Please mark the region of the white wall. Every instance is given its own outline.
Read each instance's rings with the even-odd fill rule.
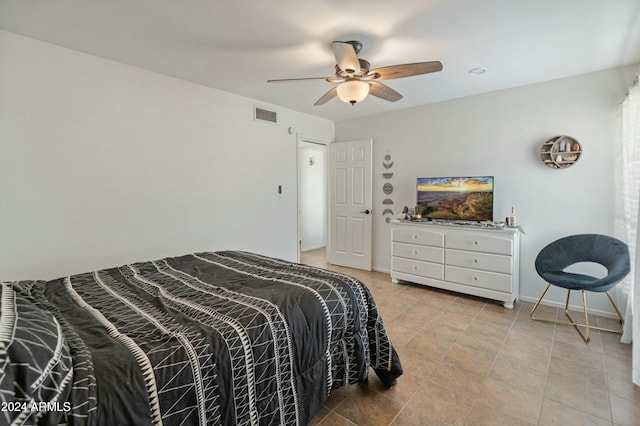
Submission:
[[[287,128],[330,142],[335,134],[332,122],[252,100],[9,33],[0,30],[0,279],[48,278],[130,262],[202,250],[246,249],[295,260],[297,252],[296,205],[296,135],[288,135]],[[383,157],[388,153],[393,157],[394,211],[415,202],[415,177],[488,174],[496,176],[495,211],[498,219],[507,214],[514,203],[527,234],[522,243],[521,294],[524,299],[536,299],[544,285],[533,269],[534,256],[546,243],[564,235],[581,232],[613,233],[613,150],[615,110],[634,77],[636,67],[627,67],[334,124],[337,140],[374,139],[374,268],[384,271],[389,267],[389,227],[382,216]],[[539,163],[537,152],[543,140],[558,134],[569,134],[582,142],[584,157],[571,169],[552,170]],[[252,105],[278,110],[278,126],[253,121]],[[281,201],[277,194],[278,184],[285,188]],[[597,300],[594,307],[610,310]],[[551,295],[560,302],[562,297],[558,291]]]
[[[394,162],[392,183],[395,189],[392,195],[394,213],[400,212],[403,205],[415,205],[415,180],[419,176],[495,175],[495,219],[499,220],[508,215],[512,204],[516,206],[519,223],[525,227],[521,248],[521,298],[527,300],[537,299],[545,285],[535,271],[533,263],[536,255],[544,245],[562,236],[577,233],[602,233],[612,235],[614,231],[614,162],[615,112],[634,77],[636,67],[626,67],[414,108],[358,119],[336,122],[336,141],[370,138],[374,141],[374,227],[374,269],[388,270],[390,263],[390,243],[389,226],[382,215],[383,185],[386,181],[382,176],[384,155],[389,154]],[[538,151],[542,143],[551,137],[565,133],[577,139],[585,150],[579,162],[569,169],[556,170],[548,168],[539,161]],[[613,312],[605,298],[595,297],[588,301],[597,310]],[[551,300],[562,302],[566,294],[553,290]]]
[[[0,279],[54,278],[62,275],[202,250],[244,249],[293,260],[297,259],[296,136],[287,134],[288,128],[329,141],[334,137],[334,123],[177,79],[0,31]],[[253,104],[278,111],[278,126],[253,120]],[[281,201],[276,193],[279,184],[285,189]]]
[[[326,147],[315,143],[300,142],[298,163],[299,183],[299,219],[301,246],[301,251],[306,251],[326,246],[326,184]],[[312,164],[309,159],[313,159]]]

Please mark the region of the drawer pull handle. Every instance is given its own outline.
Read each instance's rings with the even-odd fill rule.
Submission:
[[[479,243],[477,240],[473,242],[474,245],[478,245]]]
[[[474,259],[473,262],[473,263],[477,264],[478,263],[478,259]]]
[[[475,281],[478,281],[478,277],[473,277],[474,282]]]
[[[414,266],[413,268],[414,270],[418,270],[418,266]]]
[[[418,250],[414,250],[413,253],[415,255],[417,255],[419,253]]]
[[[417,234],[413,234],[413,238],[416,239],[418,238],[418,235]]]

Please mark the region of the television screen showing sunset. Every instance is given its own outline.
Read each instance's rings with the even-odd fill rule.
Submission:
[[[484,221],[493,221],[493,176],[477,176],[473,177],[417,178],[417,204],[423,217],[435,219]]]

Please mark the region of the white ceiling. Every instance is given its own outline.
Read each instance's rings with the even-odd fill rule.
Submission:
[[[630,0],[283,0],[0,0],[0,28],[55,44],[336,121],[632,64],[640,63],[640,0]],[[332,40],[359,40],[365,44],[359,56],[370,61],[372,68],[402,63],[440,60],[444,67],[442,72],[384,82],[405,96],[394,104],[371,96],[353,107],[336,99],[316,108],[312,104],[333,86],[328,82],[266,83],[266,79],[333,76],[335,62],[331,48]],[[468,70],[485,66],[488,70],[484,75],[469,75]]]

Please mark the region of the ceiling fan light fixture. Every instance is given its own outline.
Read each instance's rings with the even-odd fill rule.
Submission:
[[[359,80],[354,79],[348,80],[340,84],[336,88],[339,99],[346,103],[351,103],[349,104],[354,105],[359,102],[360,102],[366,98],[369,92],[370,87],[368,83]]]

